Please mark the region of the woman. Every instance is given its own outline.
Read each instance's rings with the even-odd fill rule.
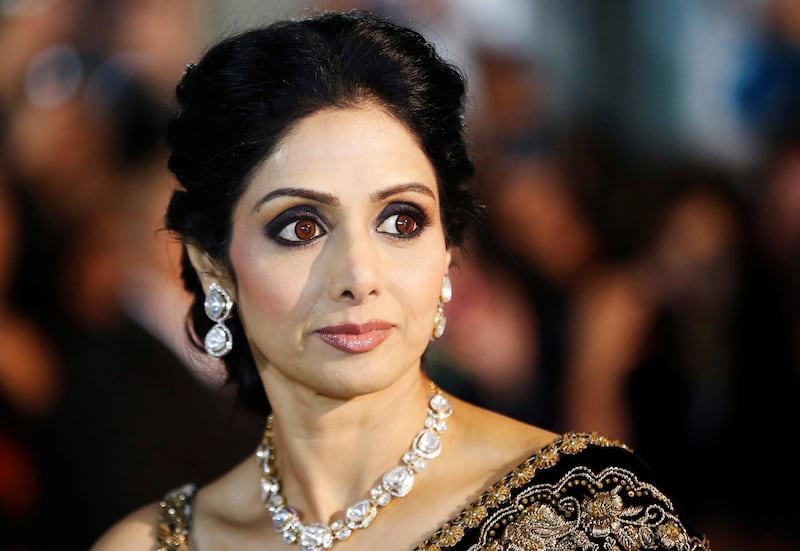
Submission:
[[[345,540],[347,549],[707,549],[702,537],[688,530],[671,501],[654,486],[654,475],[623,446],[596,435],[559,435],[482,410],[440,391],[424,375],[422,356],[429,342],[445,329],[444,307],[451,295],[448,273],[452,252],[479,217],[465,183],[474,172],[464,142],[464,82],[459,72],[443,61],[419,34],[362,12],[324,14],[299,21],[281,22],[228,38],[210,49],[198,64],[189,66],[176,90],[179,108],[169,131],[170,167],[182,186],[173,196],[166,219],[185,245],[183,278],[196,299],[190,313],[193,331],[209,354],[223,358],[231,380],[239,384],[243,400],[268,416],[264,436],[254,455],[216,481],[198,490],[190,484],[121,520],[93,549],[188,549],[325,549]]]

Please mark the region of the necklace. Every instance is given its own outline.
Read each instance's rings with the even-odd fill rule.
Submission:
[[[269,414],[262,440],[255,453],[261,470],[260,482],[262,503],[270,515],[275,530],[282,534],[284,541],[290,544],[298,544],[303,551],[319,551],[330,548],[336,542],[346,540],[357,530],[362,530],[370,526],[380,509],[387,506],[393,499],[403,497],[412,490],[415,475],[425,469],[427,461],[436,458],[441,453],[442,445],[440,436],[447,430],[446,420],[452,413],[452,405],[432,383],[433,392],[428,400],[427,417],[423,427],[414,438],[408,452],[403,455],[399,465],[384,473],[379,484],[370,490],[370,498],[358,502],[347,508],[343,519],[336,519],[331,524],[317,523],[303,525],[297,512],[285,502],[282,494],[275,464],[275,450],[272,438],[273,415]]]

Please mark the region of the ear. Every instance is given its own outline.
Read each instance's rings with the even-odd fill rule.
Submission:
[[[204,250],[192,243],[187,243],[185,246],[191,263],[197,273],[203,287],[204,292],[207,293],[211,283],[216,283],[223,287],[231,296],[235,302],[236,300],[235,289],[228,270],[223,267]]]
[[[450,248],[449,247],[446,251],[445,262],[445,273],[447,273],[448,272],[451,265],[452,259],[452,253]]]

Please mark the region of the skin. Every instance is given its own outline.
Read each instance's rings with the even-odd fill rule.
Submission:
[[[434,170],[407,130],[379,109],[369,109],[356,112],[326,111],[300,122],[254,176],[235,210],[230,258],[236,277],[236,302],[270,400],[297,402],[311,396],[333,398],[329,405],[315,406],[314,418],[338,406],[340,399],[384,390],[405,373],[419,367],[420,355],[428,342],[438,296],[449,261],[438,211],[438,194]],[[376,350],[357,355],[336,351],[321,339],[316,330],[347,322],[362,323],[379,319],[394,326],[388,339]],[[277,239],[264,237],[264,227],[269,232],[282,231]],[[299,230],[314,237],[304,242],[296,234]],[[331,140],[318,140],[317,133],[331,136]],[[398,230],[398,221],[407,225]]]
[[[230,254],[231,274],[195,247],[189,253],[206,289],[215,281],[232,293],[275,416],[274,437],[283,495],[307,523],[340,517],[347,506],[365,498],[384,472],[396,464],[424,422],[429,385],[419,363],[429,341],[442,281],[450,262],[439,212],[439,197],[434,170],[412,134],[403,125],[374,104],[318,112],[298,122],[256,172],[235,209]],[[348,551],[364,549],[407,549],[415,546],[493,482],[535,450],[554,439],[555,435],[450,398],[455,410],[443,439],[443,452],[417,478],[413,492],[382,510],[371,527],[353,536],[346,544]],[[260,502],[256,461],[251,456],[230,472],[199,491],[195,504],[192,549],[288,549],[272,526]],[[153,503],[121,521],[92,549],[152,549],[158,506]],[[363,323],[377,320],[390,324],[387,338],[369,351],[356,353],[339,350],[321,339],[318,330],[345,322]],[[303,246],[290,246],[299,237],[309,238]]]

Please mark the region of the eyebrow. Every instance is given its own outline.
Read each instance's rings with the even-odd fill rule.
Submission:
[[[256,204],[253,209],[254,212],[265,203],[270,201],[278,197],[300,197],[331,206],[339,206],[340,202],[338,198],[332,194],[301,188],[279,188],[268,193],[261,198]],[[395,195],[407,192],[414,192],[429,196],[431,199],[435,199],[434,193],[428,186],[417,183],[400,184],[381,190],[375,192],[370,195],[370,202],[375,203],[381,202]]]
[[[263,204],[278,197],[299,197],[304,198],[331,206],[337,206],[341,203],[334,195],[322,192],[315,191],[302,188],[279,188],[268,193],[259,200],[252,210],[255,211]]]
[[[432,190],[428,186],[418,183],[406,183],[404,184],[400,184],[381,190],[375,192],[370,195],[370,201],[374,203],[383,201],[395,195],[407,192],[412,192],[424,194],[435,200],[435,196]]]

